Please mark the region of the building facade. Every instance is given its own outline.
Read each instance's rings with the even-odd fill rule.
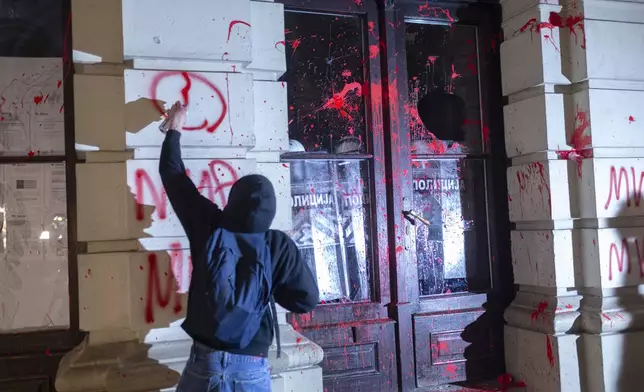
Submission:
[[[644,114],[644,81],[638,72],[644,40],[644,2],[573,0],[443,1],[395,0],[191,0],[180,4],[164,0],[23,0],[0,2],[0,110],[3,237],[0,285],[0,391],[170,391],[175,387],[192,343],[180,328],[192,266],[187,241],[162,188],[157,170],[162,134],[157,130],[164,108],[180,99],[189,109],[182,145],[185,165],[202,195],[223,206],[232,183],[245,174],[260,173],[272,180],[278,195],[278,213],[273,227],[288,232],[317,276],[322,303],[306,315],[279,314],[283,356],[270,352],[274,391],[410,391],[510,389],[551,392],[640,391],[641,301],[643,213],[640,208],[644,150],[638,147]]]

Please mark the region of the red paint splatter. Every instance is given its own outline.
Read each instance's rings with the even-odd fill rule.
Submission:
[[[231,36],[232,30],[235,25],[240,24],[248,26],[250,29],[251,25],[247,22],[239,20],[234,20],[230,22],[228,30],[227,43],[229,42]]]
[[[457,377],[457,372],[456,374],[457,368],[455,364],[449,364],[445,367],[445,371],[449,376],[453,378]]]
[[[586,133],[586,132],[590,125],[588,117],[590,113],[578,110],[575,119],[575,128],[569,142],[570,150],[561,150],[555,151],[560,159],[573,160],[577,162],[578,170],[578,177],[582,178],[582,159],[593,157],[592,149],[590,149],[592,142],[592,136]]]
[[[38,96],[34,96],[33,100],[36,105],[43,103],[43,98],[44,98],[42,94]]]
[[[438,56],[428,56],[428,60],[427,65],[432,64],[432,65],[435,64],[436,60],[437,60]]]
[[[167,273],[165,273],[166,277],[165,291],[162,291],[160,280],[158,274],[158,268],[156,254],[153,253],[148,256],[148,275],[146,299],[145,314],[145,322],[152,323],[155,321],[154,316],[154,299],[161,308],[165,308],[169,305],[174,293],[175,302],[173,310],[176,315],[182,311],[181,299],[175,289],[176,283],[172,271],[171,264]]]
[[[225,78],[226,82],[226,96],[227,106],[230,107],[230,100],[229,83],[229,79],[227,74]],[[232,147],[234,136],[234,132],[231,120],[231,116],[229,114],[228,119],[228,120],[230,131],[230,141]]]
[[[537,308],[531,315],[531,321],[533,321],[538,320],[538,319],[540,315],[544,315],[548,307],[548,303],[547,301],[543,301],[538,304]]]
[[[451,95],[453,92],[453,86],[454,80],[461,77],[461,74],[456,73],[454,64],[452,64],[452,72],[450,76],[450,80],[448,90],[448,91]]]
[[[341,74],[342,76],[346,78],[351,77],[352,74],[351,71],[347,70],[343,70]]]
[[[283,41],[279,41],[275,43],[275,47],[277,50],[278,46],[278,45],[282,45],[285,46],[286,44],[286,42],[282,40]]]
[[[58,80],[57,84],[57,88],[60,88],[62,84],[62,81],[60,80]]]
[[[154,78],[150,87],[150,95],[154,106],[161,115],[165,114],[165,110],[161,105],[158,96],[159,85],[162,81],[173,78],[180,77],[185,81],[185,86],[180,90],[184,101],[184,105],[189,105],[189,95],[194,81],[204,84],[214,93],[212,97],[217,97],[222,106],[221,113],[217,119],[210,125],[210,121],[206,120],[197,126],[184,126],[183,130],[188,131],[205,130],[211,134],[220,126],[224,119],[228,110],[228,106],[225,98],[222,92],[209,80],[203,76],[195,73],[178,71],[167,71],[165,72],[159,72]]]
[[[347,106],[345,99],[349,92],[354,92],[358,96],[362,96],[362,88],[361,83],[356,82],[346,84],[343,88],[339,93],[335,94],[322,105],[321,109],[331,109],[338,110],[341,116],[350,120],[353,119],[349,113],[351,111],[355,109]]]
[[[369,58],[372,59],[373,59],[377,57],[379,53],[379,46],[377,45],[370,45],[369,48]]]
[[[632,123],[636,121],[634,117],[635,116],[630,115],[632,116],[629,116],[628,121],[629,119],[629,123]]]
[[[566,307],[566,309],[573,309],[573,306],[570,304],[568,304],[564,307]]]
[[[583,16],[570,16],[563,20],[560,15],[552,11],[547,22],[537,23],[536,18],[530,19],[525,25],[521,27],[517,33],[522,33],[529,29],[530,29],[532,36],[532,32],[540,33],[545,29],[550,30],[551,34],[544,34],[544,38],[549,41],[558,52],[560,52],[552,37],[553,28],[568,28],[571,33],[575,36],[575,40],[577,41],[577,34],[574,28],[578,27],[582,34],[583,38],[581,45],[582,50],[586,48],[586,39],[583,21]]]
[[[368,29],[369,33],[373,34],[375,37],[375,22],[371,21],[368,21]]]
[[[363,0],[351,0],[358,6],[362,6],[363,4]]]
[[[27,154],[29,157],[33,157],[35,154],[35,152],[30,150]]]
[[[442,18],[441,15],[447,20],[450,26],[455,20],[451,15],[450,10],[440,7],[431,7],[426,0],[425,4],[418,6],[418,11],[421,16],[425,17],[429,17]]]
[[[552,347],[549,335],[546,335],[546,351],[547,357],[551,367],[554,367],[554,359]]]
[[[396,247],[396,253],[399,253],[403,251],[404,249],[403,247],[399,245],[399,246]]]

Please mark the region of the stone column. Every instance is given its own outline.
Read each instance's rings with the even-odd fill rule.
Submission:
[[[644,347],[641,315],[644,303],[640,294],[644,277],[643,220],[644,205],[640,208],[642,175],[644,171],[642,125],[636,120],[644,115],[644,80],[641,76],[642,50],[633,51],[644,43],[644,5],[640,2],[622,2],[591,0],[546,1],[528,0],[502,1],[505,39],[501,47],[503,90],[509,103],[504,109],[506,148],[512,163],[508,171],[510,218],[517,225],[511,236],[515,283],[519,285],[518,295],[506,313],[505,347],[508,372],[525,382],[529,391],[591,391],[641,391],[642,364],[636,356]]]
[[[272,2],[241,0],[192,0],[184,4],[166,0],[73,0],[74,104],[77,154],[85,161],[77,166],[79,264],[80,328],[89,332],[87,339],[62,360],[56,382],[57,391],[128,391],[173,390],[189,354],[191,341],[179,326],[185,314],[191,262],[187,240],[162,188],[158,174],[158,158],[163,137],[158,128],[161,110],[178,99],[188,105],[188,117],[182,140],[182,151],[187,170],[203,195],[223,206],[231,184],[242,175],[258,172],[270,178],[277,189],[278,210],[273,228],[288,229],[291,224],[289,166],[280,162],[280,152],[288,149],[286,84],[276,81],[285,72],[283,6]],[[292,329],[280,315],[284,356],[276,360],[273,346],[270,355],[275,391],[297,391],[293,380],[306,380],[307,390],[322,391],[321,359],[322,349]]]

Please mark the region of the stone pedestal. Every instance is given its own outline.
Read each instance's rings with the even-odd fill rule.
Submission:
[[[641,75],[642,52],[630,49],[640,45],[644,36],[644,4],[640,2],[621,2],[594,0],[525,1],[502,1],[505,41],[501,46],[503,91],[510,103],[504,108],[506,147],[513,164],[508,170],[510,216],[516,227],[512,234],[512,250],[515,281],[519,286],[518,296],[506,313],[506,361],[508,372],[525,381],[529,391],[589,391],[624,392],[641,390],[642,362],[631,359],[644,343],[641,315],[644,308],[644,298],[639,295],[644,279],[642,258],[644,254],[644,205],[640,206],[644,161],[644,139],[641,135],[644,112],[644,79]]]
[[[165,0],[73,0],[74,90],[76,149],[83,162],[77,165],[77,200],[78,212],[80,329],[90,332],[87,339],[62,361],[56,383],[57,391],[133,391],[170,390],[176,385],[192,343],[179,326],[185,314],[191,267],[190,253],[186,236],[165,195],[158,173],[158,159],[163,136],[158,130],[163,109],[178,99],[188,106],[187,126],[182,131],[182,153],[188,173],[204,196],[223,206],[233,181],[246,174],[259,173],[271,179],[276,189],[278,209],[273,229],[291,228],[289,166],[280,162],[280,153],[288,149],[286,84],[277,81],[287,66],[282,46],[275,44],[284,41],[283,5],[260,1],[191,0],[188,6]],[[276,359],[274,346],[270,354],[275,391],[296,391],[304,377],[308,391],[322,390],[322,375],[318,364],[322,359],[322,349],[292,329],[281,314],[283,357]]]

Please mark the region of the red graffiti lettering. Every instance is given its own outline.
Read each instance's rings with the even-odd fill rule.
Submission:
[[[212,122],[205,118],[200,125],[194,126],[184,126],[183,130],[188,131],[205,130],[212,134],[223,122],[228,110],[227,102],[222,92],[208,79],[196,73],[177,71],[166,71],[160,72],[154,77],[150,87],[150,94],[153,104],[160,114],[165,115],[165,109],[162,107],[158,98],[158,92],[161,82],[168,81],[173,78],[181,78],[185,82],[184,86],[180,91],[184,105],[189,106],[190,102],[190,94],[194,82],[204,84],[209,90],[213,92],[212,97],[216,97],[222,106],[221,112],[217,118]]]
[[[631,183],[629,184],[627,169],[623,167],[619,168],[619,177],[618,177],[616,168],[612,165],[610,171],[609,193],[608,198],[605,204],[605,209],[608,209],[613,199],[613,193],[616,201],[620,201],[621,193],[622,179],[623,177],[626,190],[626,206],[631,207],[631,188],[633,191],[633,200],[636,207],[639,207],[642,195],[642,187],[644,184],[644,171],[639,172],[639,184],[636,179],[636,171],[634,167],[631,167]]]
[[[173,276],[172,264],[170,264],[168,271],[165,273],[166,277],[165,291],[162,291],[160,279],[158,275],[158,268],[156,254],[150,254],[148,257],[148,276],[145,311],[145,321],[148,323],[154,323],[154,306],[155,300],[159,307],[164,309],[169,305],[174,292],[174,297],[175,301],[173,310],[176,315],[182,311],[181,299],[176,289],[176,282]]]
[[[144,169],[138,169],[135,173],[135,189],[136,211],[136,219],[140,221],[144,220],[144,182],[147,187],[150,194],[153,200],[154,206],[159,219],[165,219],[167,211],[167,195],[163,188],[159,193],[150,177]]]
[[[220,160],[214,160],[208,163],[208,168],[201,171],[197,188],[205,196],[214,203],[217,203],[222,209],[227,204],[226,191],[237,181],[239,177],[236,171],[231,165],[224,161]],[[168,202],[166,193],[162,186],[157,189],[147,172],[143,169],[137,169],[135,173],[135,187],[136,219],[141,221],[145,218],[144,211],[144,203],[145,187],[150,195],[158,217],[161,220],[166,219],[167,215]],[[191,176],[190,171],[186,170],[186,175]]]
[[[226,40],[227,44],[230,40],[231,35],[233,27],[238,24],[240,24],[248,26],[250,29],[251,25],[247,22],[239,20],[234,20],[230,22],[228,30],[227,41]]]
[[[617,265],[618,272],[623,272],[625,260],[627,264],[627,274],[631,274],[631,250],[627,238],[623,238],[621,241],[621,251],[618,250],[618,245],[614,242],[610,244],[609,251],[609,280],[613,280],[613,259],[615,258]],[[634,244],[636,249],[636,253],[640,270],[640,277],[644,277],[644,253],[640,248],[639,240],[635,238]]]

